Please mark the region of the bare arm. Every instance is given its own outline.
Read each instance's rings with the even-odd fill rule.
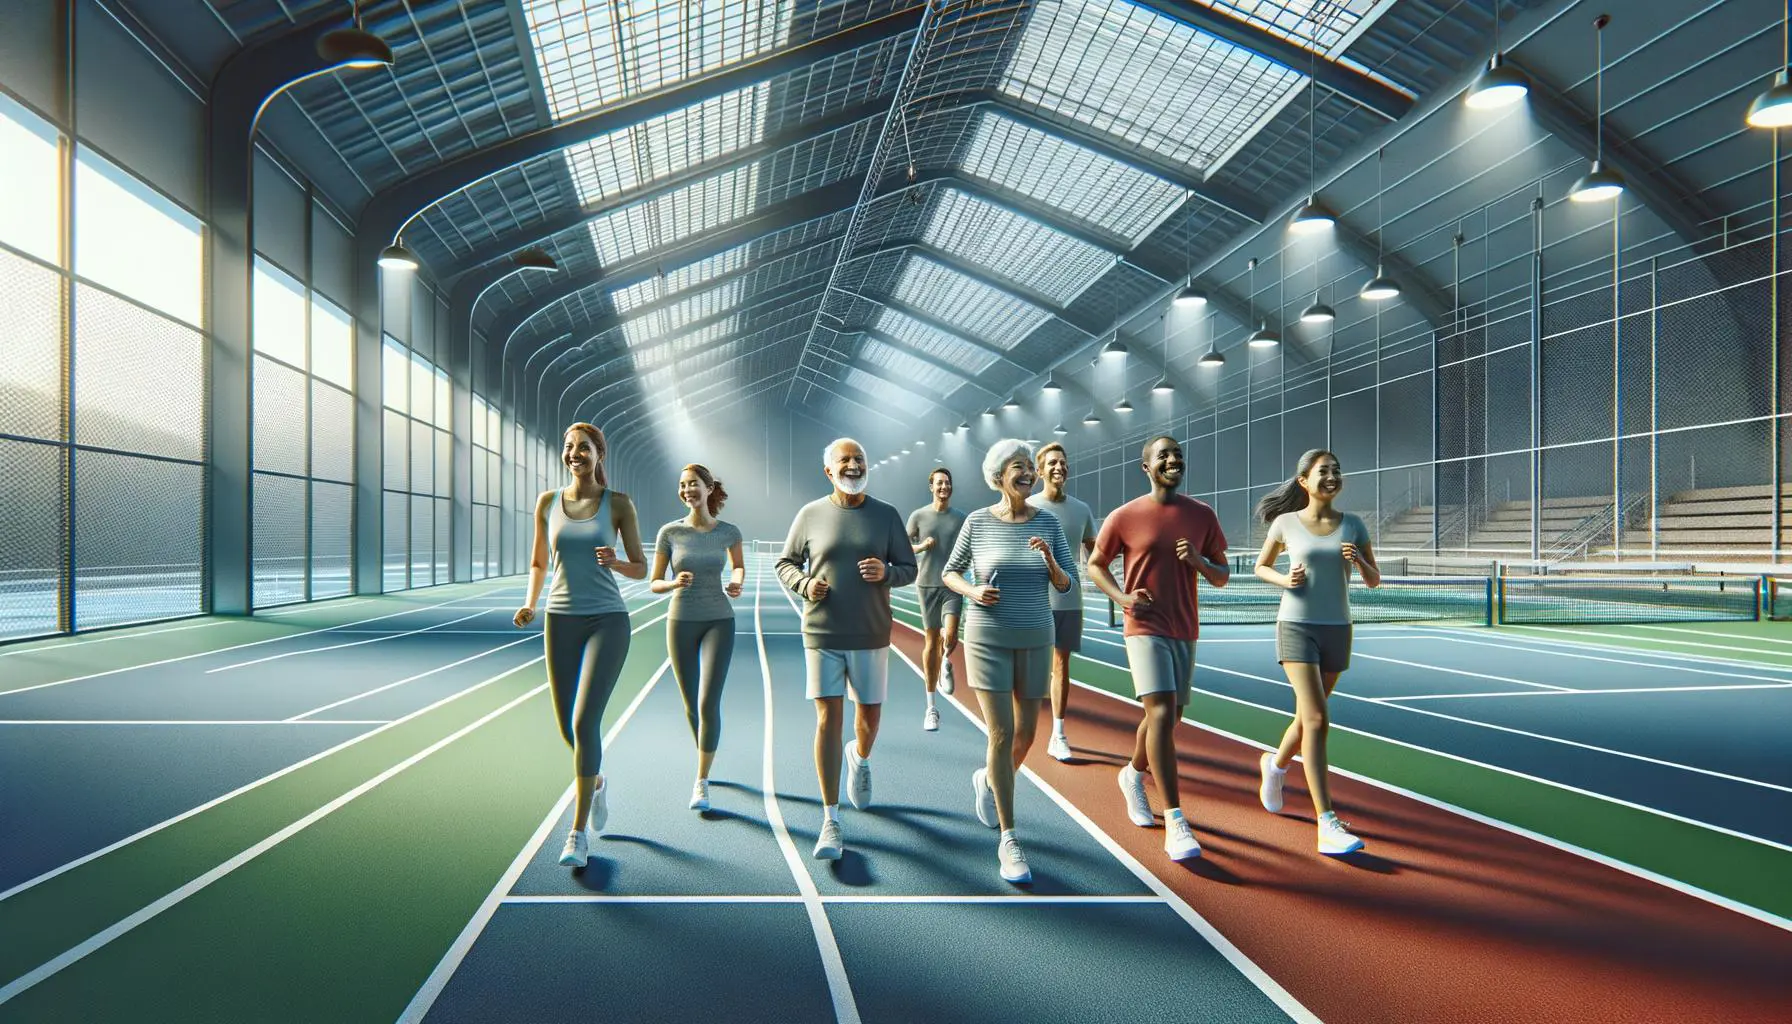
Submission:
[[[1353,564],[1361,575],[1365,585],[1373,589],[1380,585],[1382,577],[1365,530],[1363,543],[1359,545],[1344,544],[1344,552],[1347,563]]]
[[[648,565],[640,541],[636,508],[626,494],[614,493],[612,499],[613,525],[622,541],[628,560],[613,560],[609,566],[612,570],[632,579],[639,580],[645,578]]]
[[[1274,567],[1286,545],[1272,532],[1261,550],[1254,569],[1255,575],[1260,579],[1282,589],[1293,589],[1296,585],[1288,574],[1281,572]]]
[[[547,512],[550,501],[558,500],[558,491],[539,494],[535,510],[531,562],[524,606],[513,615],[513,623],[519,627],[528,625],[534,618],[541,591],[545,583],[550,561],[547,536]]]
[[[1102,593],[1121,607],[1127,607],[1129,599],[1113,576],[1109,564],[1113,556],[1092,547],[1087,565],[1088,577]]]
[[[664,578],[669,568],[669,545],[662,533],[656,541],[656,548],[651,571],[649,575],[650,582],[649,587],[650,591],[656,594],[663,594],[682,588],[683,584],[676,580],[669,580]]]
[[[729,548],[729,553],[732,569],[729,582],[724,589],[730,598],[738,598],[744,590],[745,570],[743,543],[738,538]]]

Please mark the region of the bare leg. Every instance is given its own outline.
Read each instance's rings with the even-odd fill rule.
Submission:
[[[1043,701],[1039,699],[1028,699],[1016,696],[1012,700],[1014,715],[1013,764],[1017,771],[1024,762],[1035,736],[1040,707]]]
[[[1278,747],[1274,763],[1277,768],[1285,769],[1300,752],[1303,733],[1302,720],[1297,709],[1297,714],[1286,729]],[[1329,698],[1339,679],[1341,673],[1323,673],[1321,677],[1326,697]]]
[[[594,799],[594,793],[601,783],[602,775],[592,775],[590,776],[575,776],[575,808],[574,829],[584,829],[587,823],[590,809]]]
[[[999,826],[1003,830],[1014,829],[1013,799],[1016,764],[1014,756],[1014,719],[1016,703],[1008,692],[975,689],[975,693],[981,706],[988,733],[986,766],[987,780],[995,801]]]
[[[927,693],[936,692],[943,656],[943,638],[940,629],[929,627],[924,632],[923,669],[924,682]]]
[[[842,739],[843,729],[843,697],[824,697],[815,700],[818,718],[814,754],[823,804],[828,807],[838,804],[841,763],[843,755]]]
[[[1145,694],[1142,699],[1144,715],[1136,735],[1132,767],[1141,772],[1149,770],[1155,777],[1166,809],[1180,807],[1174,727],[1179,718],[1175,691]]]
[[[1050,681],[1050,695],[1053,717],[1061,720],[1066,716],[1069,697],[1069,674],[1070,652],[1054,648],[1052,652],[1052,663]]]
[[[855,726],[856,752],[861,759],[870,758],[881,721],[882,704],[855,704]],[[839,747],[837,733],[834,746]]]
[[[1315,664],[1287,663],[1283,667],[1296,696],[1296,712],[1294,724],[1290,726],[1289,733],[1297,736],[1309,791],[1316,814],[1324,814],[1332,809],[1329,795],[1327,745],[1329,726],[1328,695],[1337,682],[1337,673],[1321,675]],[[1285,734],[1284,748],[1289,740]],[[1278,762],[1283,755],[1278,751]]]
[[[959,642],[959,616],[954,614],[946,614],[943,619],[944,625],[943,633],[944,643],[943,656],[949,658],[956,649]]]

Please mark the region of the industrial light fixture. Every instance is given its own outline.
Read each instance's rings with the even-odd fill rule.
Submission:
[[[1571,201],[1579,203],[1592,203],[1616,199],[1625,190],[1626,184],[1620,173],[1603,166],[1603,31],[1610,21],[1609,14],[1600,14],[1594,21],[1596,40],[1596,111],[1595,124],[1596,154],[1588,173],[1576,181],[1568,196]]]
[[[1383,200],[1385,190],[1384,163],[1385,149],[1377,148],[1377,164],[1378,186],[1376,195],[1377,207],[1377,265],[1375,275],[1358,291],[1361,298],[1377,302],[1397,298],[1401,292],[1400,283],[1386,274],[1383,263],[1385,227]]]
[[[1214,348],[1209,348],[1211,349],[1198,360],[1199,366],[1210,368],[1217,368],[1223,366],[1226,361],[1225,357]]]
[[[315,46],[318,56],[336,67],[358,68],[391,67],[394,63],[394,55],[388,44],[362,27],[359,2],[354,5],[353,27],[332,30],[319,37]]]
[[[402,243],[402,238],[383,248],[377,259],[377,263],[381,268],[398,271],[414,271],[419,268],[420,262],[415,254]]]
[[[1011,397],[1003,404],[1003,409],[1007,411],[1014,411],[1021,408],[1020,404],[1015,398]]]
[[[1778,128],[1792,126],[1792,84],[1788,84],[1788,70],[1783,68],[1776,74],[1774,85],[1753,100],[1748,111],[1747,125],[1758,128]]]
[[[986,409],[981,414],[983,419],[988,420],[995,418],[995,413],[991,410]]]
[[[1102,349],[1101,357],[1105,359],[1122,358],[1128,354],[1127,346],[1118,340],[1117,333],[1115,339],[1111,341]]]
[[[1309,195],[1307,202],[1295,211],[1289,222],[1289,229],[1296,234],[1316,234],[1333,228],[1335,223],[1334,216],[1318,204],[1315,196]]]
[[[954,430],[950,428],[942,431],[942,437],[949,438],[954,434]]]
[[[1128,414],[1133,411],[1133,407],[1128,399],[1123,398],[1113,406],[1115,411],[1122,414]]]
[[[1309,48],[1309,67],[1308,90],[1309,105],[1307,130],[1309,165],[1309,193],[1305,203],[1296,210],[1289,221],[1289,231],[1301,235],[1310,235],[1332,230],[1335,218],[1317,203],[1316,148],[1316,100],[1318,88],[1317,71],[1317,45]],[[1321,27],[1314,11],[1327,5],[1311,4],[1307,13],[1313,22],[1313,40],[1319,38]]]
[[[1505,64],[1500,47],[1500,4],[1495,0],[1493,7],[1493,52],[1488,65],[1477,77],[1466,93],[1464,99],[1465,105],[1473,109],[1497,109],[1517,102],[1528,96],[1529,82],[1523,73]]]
[[[514,267],[521,270],[536,270],[552,272],[559,270],[559,266],[552,256],[541,248],[531,246],[511,255],[510,260]]]
[[[1152,393],[1162,395],[1173,394],[1174,388],[1167,379],[1167,377],[1160,377],[1151,387]]]
[[[1054,426],[1052,431],[1055,436],[1062,437],[1068,435],[1068,430],[1061,423]]]
[[[1259,325],[1246,339],[1248,345],[1253,348],[1270,348],[1279,345],[1280,341],[1279,335],[1268,328],[1266,319],[1259,321]],[[1256,292],[1255,285],[1255,272],[1259,261],[1254,257],[1247,262],[1250,273],[1250,313],[1255,316],[1254,304]]]
[[[904,456],[911,454],[911,449],[901,449],[900,454]]]
[[[1316,292],[1314,302],[1303,311],[1300,317],[1301,323],[1314,324],[1330,323],[1336,319],[1335,309],[1320,301]]]
[[[926,443],[923,439],[918,439],[915,443],[915,447],[925,447]]]
[[[1173,301],[1175,306],[1182,308],[1199,308],[1207,304],[1208,298],[1206,291],[1196,286],[1191,282],[1175,296]]]
[[[1042,386],[1042,391],[1048,393],[1057,393],[1061,392],[1062,388],[1055,380],[1055,378],[1048,378],[1047,382]]]
[[[1083,419],[1084,425],[1089,426],[1099,425],[1102,421],[1093,408]]]
[[[962,422],[957,429],[961,432],[969,431],[970,427],[969,421]]]

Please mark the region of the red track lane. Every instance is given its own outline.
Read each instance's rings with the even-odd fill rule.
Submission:
[[[1792,933],[1599,863],[1355,780],[1333,776],[1333,800],[1368,846],[1362,855],[1336,860],[1315,853],[1311,807],[1297,765],[1288,775],[1284,812],[1272,816],[1257,804],[1257,749],[1183,723],[1178,734],[1182,797],[1206,854],[1187,869],[1164,857],[1162,828],[1139,829],[1124,815],[1115,769],[1131,751],[1139,710],[1111,696],[1075,690],[1066,731],[1083,764],[1063,765],[1043,754],[1049,726],[1045,715],[1027,764],[1168,885],[1296,998],[1329,1024],[1441,1021],[1610,1022],[1701,1022],[1785,1024],[1792,1012]],[[921,638],[907,626],[896,631],[895,642],[919,663]],[[974,697],[959,701],[976,714]]]

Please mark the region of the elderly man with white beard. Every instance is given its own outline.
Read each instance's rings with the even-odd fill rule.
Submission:
[[[864,447],[848,437],[830,443],[824,451],[824,472],[834,487],[829,495],[803,506],[794,520],[776,570],[783,584],[805,600],[803,627],[807,674],[807,696],[815,702],[818,719],[814,752],[824,808],[814,858],[837,861],[845,851],[838,813],[845,697],[850,689],[855,705],[855,737],[845,748],[848,796],[855,808],[863,810],[871,803],[870,758],[886,693],[892,624],[890,588],[910,585],[917,575],[917,563],[903,519],[893,506],[868,496],[868,467]]]

